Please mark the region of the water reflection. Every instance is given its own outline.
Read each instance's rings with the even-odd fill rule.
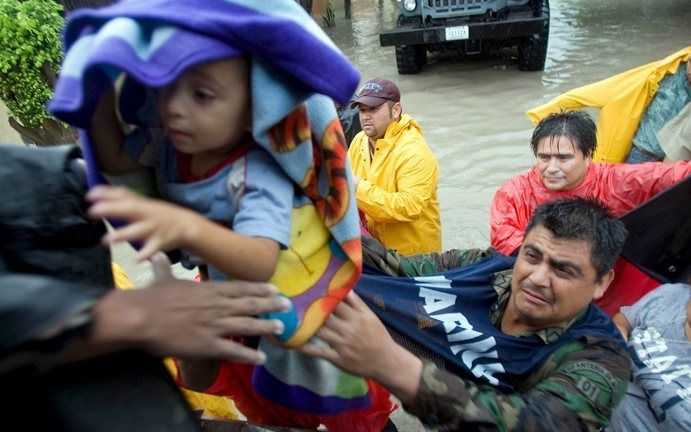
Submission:
[[[345,21],[340,13],[337,26],[328,32],[335,42],[360,69],[364,79],[380,75],[396,81],[402,92],[404,109],[419,122],[440,163],[439,195],[442,214],[444,248],[487,245],[489,235],[488,218],[489,204],[496,188],[513,175],[529,169],[533,162],[528,145],[533,126],[523,113],[565,91],[661,58],[691,44],[691,0],[551,0],[551,31],[545,71],[532,73],[517,70],[512,50],[503,50],[476,61],[470,61],[449,56],[429,58],[430,64],[418,75],[397,75],[393,47],[379,48],[378,36],[379,30],[394,28],[397,12],[391,0],[353,0],[353,20]]]

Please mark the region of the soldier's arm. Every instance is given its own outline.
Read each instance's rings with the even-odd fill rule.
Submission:
[[[566,343],[560,347],[534,372],[515,385],[522,389],[513,393],[505,393],[487,385],[481,386],[425,363],[392,340],[382,323],[359,297],[352,292],[338,306],[316,335],[324,344],[306,344],[300,349],[303,353],[325,359],[355,375],[374,378],[403,402],[405,409],[431,426],[438,426],[440,431],[462,430],[466,424],[484,430],[523,431],[552,431],[595,430],[601,425],[608,425],[612,411],[625,392],[630,372],[630,362],[624,349],[612,340],[587,338]]]
[[[443,371],[428,363],[424,364],[417,394],[414,401],[405,405],[407,411],[417,416],[425,423],[445,431],[461,430],[463,425],[473,424],[483,430],[525,431],[586,430],[596,430],[601,425],[608,425],[612,411],[625,392],[629,373],[629,361],[623,349],[608,340],[587,344],[576,342],[560,348],[554,356],[528,379],[539,381],[529,389],[522,392],[504,393],[490,386],[481,386]]]
[[[391,276],[397,276],[412,277],[439,273],[477,263],[494,253],[494,249],[490,247],[486,249],[473,248],[469,249],[453,249],[440,253],[433,253],[410,255],[402,255],[391,249],[386,249],[380,241],[372,237],[362,235],[363,263],[375,268]]]

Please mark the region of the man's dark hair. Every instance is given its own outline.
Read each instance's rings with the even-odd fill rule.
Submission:
[[[585,111],[560,111],[562,112],[552,114],[542,120],[537,126],[533,133],[531,140],[531,149],[536,157],[539,142],[546,138],[553,140],[559,137],[567,137],[573,142],[574,146],[580,150],[583,155],[592,157],[597,144],[597,138],[596,136],[597,128],[592,118]]]
[[[550,231],[555,238],[571,240],[584,240],[590,245],[591,262],[595,268],[598,280],[611,270],[622,249],[628,233],[623,222],[615,218],[597,202],[581,198],[556,200],[541,205],[535,210],[525,231],[526,236],[534,227],[541,226]]]

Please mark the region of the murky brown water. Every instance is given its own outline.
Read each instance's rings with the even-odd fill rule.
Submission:
[[[487,244],[489,237],[489,205],[495,190],[507,179],[528,169],[534,163],[528,144],[533,125],[523,113],[568,90],[662,58],[691,44],[691,0],[551,0],[551,28],[545,72],[522,72],[517,69],[509,51],[475,61],[452,58],[429,58],[427,67],[419,75],[397,75],[393,47],[381,48],[378,41],[379,30],[393,28],[397,12],[392,0],[353,0],[352,21],[342,20],[342,11],[337,12],[338,24],[327,32],[360,70],[364,79],[383,75],[400,85],[404,109],[420,123],[440,163],[439,197],[442,215],[444,249]]]

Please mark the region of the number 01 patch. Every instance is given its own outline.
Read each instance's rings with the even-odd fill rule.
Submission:
[[[600,390],[597,385],[590,380],[586,378],[581,376],[577,381],[576,386],[580,391],[584,393],[587,398],[594,402],[597,401],[597,397],[600,395]]]

